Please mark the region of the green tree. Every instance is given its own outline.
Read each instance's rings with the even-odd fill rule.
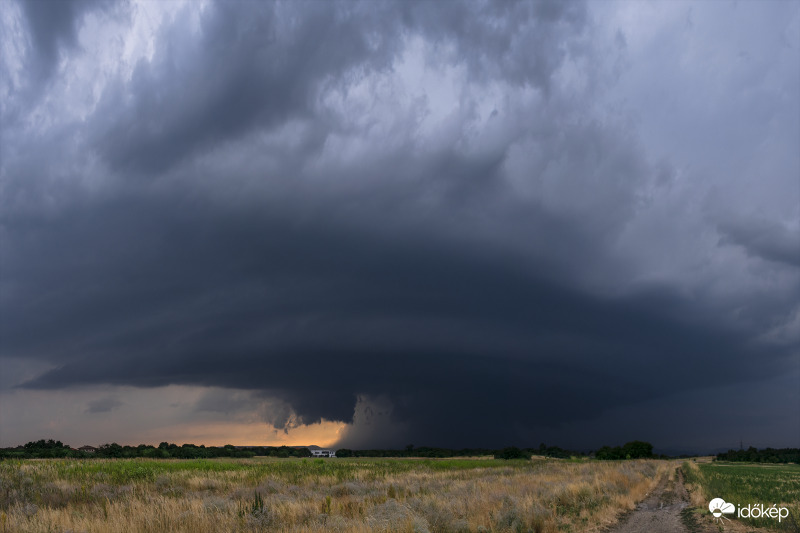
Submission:
[[[516,459],[530,459],[529,454],[523,450],[512,446],[503,449],[495,453],[494,456],[495,459],[501,459],[505,460]]]
[[[653,446],[651,443],[642,441],[632,441],[623,445],[622,449],[623,455],[627,458],[635,459],[638,458],[653,458]]]

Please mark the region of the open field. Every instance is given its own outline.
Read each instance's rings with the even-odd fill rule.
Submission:
[[[685,463],[682,469],[691,498],[691,504],[697,508],[697,517],[706,524],[712,520],[708,508],[709,500],[718,497],[739,507],[762,503],[766,509],[774,505],[788,508],[790,516],[780,521],[774,518],[742,518],[731,516],[732,521],[731,526],[736,529],[736,521],[745,526],[782,530],[796,532],[800,531],[800,466],[795,464],[778,465],[759,463],[734,463],[715,462],[711,463]]]
[[[481,459],[424,460],[420,459],[278,459],[256,458],[184,461],[139,459],[7,461],[0,463],[0,531],[47,532],[202,532],[263,531],[307,532],[323,530],[349,532],[388,531],[418,532],[517,531],[597,531],[614,522],[621,513],[632,509],[676,464],[668,461],[644,460],[615,462],[545,460],[535,461],[505,461]]]

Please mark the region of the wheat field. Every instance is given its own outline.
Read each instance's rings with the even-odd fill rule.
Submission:
[[[39,460],[7,461],[0,463],[0,532],[153,532],[184,532],[199,533],[243,531],[312,532],[316,531],[363,532],[513,532],[596,531],[613,522],[653,488],[658,478],[675,468],[669,461],[648,460],[615,462],[550,460],[504,461],[485,459],[283,459],[257,458],[185,461],[141,459]]]

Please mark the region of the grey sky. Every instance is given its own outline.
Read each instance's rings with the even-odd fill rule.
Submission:
[[[365,2],[7,2],[1,4],[0,107],[0,401],[0,444],[9,445],[40,437],[134,443],[164,427],[182,427],[189,438],[229,420],[261,429],[266,440],[337,422],[335,441],[349,447],[423,445],[470,446],[538,445],[542,440],[581,448],[642,437],[664,447],[706,449],[736,445],[740,438],[759,445],[800,445],[800,62],[800,8],[797,3]],[[81,405],[54,420],[46,413],[54,398]],[[167,409],[156,421],[141,414],[160,398]],[[131,418],[129,428],[112,422],[114,416]]]

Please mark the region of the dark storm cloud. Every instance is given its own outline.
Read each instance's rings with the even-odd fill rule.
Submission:
[[[719,230],[722,235],[721,244],[737,245],[742,247],[748,255],[758,257],[768,261],[783,263],[790,266],[800,267],[800,232],[792,231],[778,223],[764,219],[739,219],[730,221],[720,226]]]
[[[454,47],[451,53],[466,60],[471,76],[478,79],[502,79],[547,89],[550,77],[567,53],[557,42],[565,32],[578,32],[585,21],[582,3],[443,3],[330,2],[314,4],[236,3],[215,3],[200,16],[200,37],[195,40],[188,25],[173,25],[160,34],[161,44],[152,60],[139,62],[129,83],[106,92],[101,103],[96,128],[98,148],[114,167],[148,174],[163,171],[187,155],[258,127],[270,127],[293,118],[312,118],[320,91],[332,86],[346,87],[374,70],[388,69],[409,31],[420,32],[431,41]],[[324,139],[325,130],[335,126],[322,116],[316,118],[317,136]]]
[[[72,213],[48,223],[46,231],[30,228],[23,233],[38,267],[26,273],[30,287],[19,287],[15,316],[3,322],[6,350],[31,358],[43,353],[64,365],[29,383],[27,387],[48,388],[101,383],[143,386],[194,384],[262,391],[283,398],[305,423],[325,419],[349,420],[357,393],[387,395],[394,403],[393,420],[409,424],[408,437],[452,444],[475,437],[475,421],[496,440],[514,439],[515,425],[552,424],[591,417],[608,408],[703,385],[742,382],[767,376],[783,368],[785,351],[775,351],[756,369],[731,362],[745,361],[755,353],[744,332],[728,331],[691,312],[676,296],[655,292],[638,294],[623,300],[604,300],[554,283],[552,274],[502,250],[462,248],[413,231],[398,239],[374,230],[358,230],[320,212],[318,220],[302,223],[285,212],[216,212],[210,204],[177,209],[166,200],[125,198],[125,202]],[[272,420],[279,426],[288,422],[288,412]]]
[[[112,397],[106,397],[95,400],[89,402],[86,411],[88,413],[99,413],[110,412],[124,404],[117,399]]]
[[[19,136],[4,130],[0,214],[0,333],[3,355],[37,363],[41,374],[22,385],[33,390],[67,389],[87,385],[158,386],[176,384],[213,387],[193,405],[195,413],[236,413],[261,405],[262,418],[279,429],[322,420],[354,421],[347,445],[507,445],[544,426],[554,428],[680,393],[762,381],[790,372],[799,351],[794,326],[797,254],[791,230],[745,220],[699,228],[681,196],[670,197],[686,178],[671,160],[653,165],[627,122],[597,111],[605,50],[585,44],[592,27],[585,4],[576,2],[212,3],[199,14],[191,2],[157,27],[152,56],[143,55],[127,75],[110,76],[88,111],[27,126]],[[729,295],[715,285],[717,270],[696,267],[697,258],[733,247],[692,248],[695,235],[709,233],[777,265],[775,287]],[[64,17],[56,22],[23,3],[43,63],[51,69],[59,49],[74,47],[77,21],[90,4],[60,4]],[[420,97],[405,95],[429,72],[451,75]],[[88,404],[92,413],[119,407],[111,396]],[[692,265],[686,274],[668,261],[686,257]],[[623,244],[640,243],[643,251],[626,257]],[[413,82],[392,85],[402,67]],[[663,266],[648,256],[654,251],[667,255]]]
[[[270,127],[295,115],[309,116],[317,93],[323,84],[356,66],[367,69],[385,67],[392,56],[397,29],[390,14],[384,14],[380,4],[335,3],[327,2],[312,5],[267,3],[221,2],[212,5],[200,15],[200,37],[194,41],[190,27],[182,25],[168,26],[160,37],[162,42],[152,61],[140,61],[129,84],[107,92],[101,105],[97,145],[114,167],[146,173],[163,171],[187,155],[229,138],[234,138],[257,126]]]
[[[35,57],[30,64],[31,72],[36,80],[40,82],[45,81],[57,66],[62,49],[74,48],[77,44],[77,27],[83,15],[89,11],[110,5],[109,0],[61,0],[57,1],[41,0],[25,0],[21,2],[29,27],[29,33],[32,43]]]
[[[418,28],[435,42],[454,43],[458,54],[467,61],[471,75],[479,79],[501,78],[520,84],[529,84],[544,90],[548,89],[551,75],[567,54],[562,38],[565,32],[579,34],[586,21],[586,10],[583,2],[559,2],[547,0],[542,2],[500,2],[470,3],[450,2],[443,5],[427,2],[415,2],[403,3],[402,19],[413,28]]]

